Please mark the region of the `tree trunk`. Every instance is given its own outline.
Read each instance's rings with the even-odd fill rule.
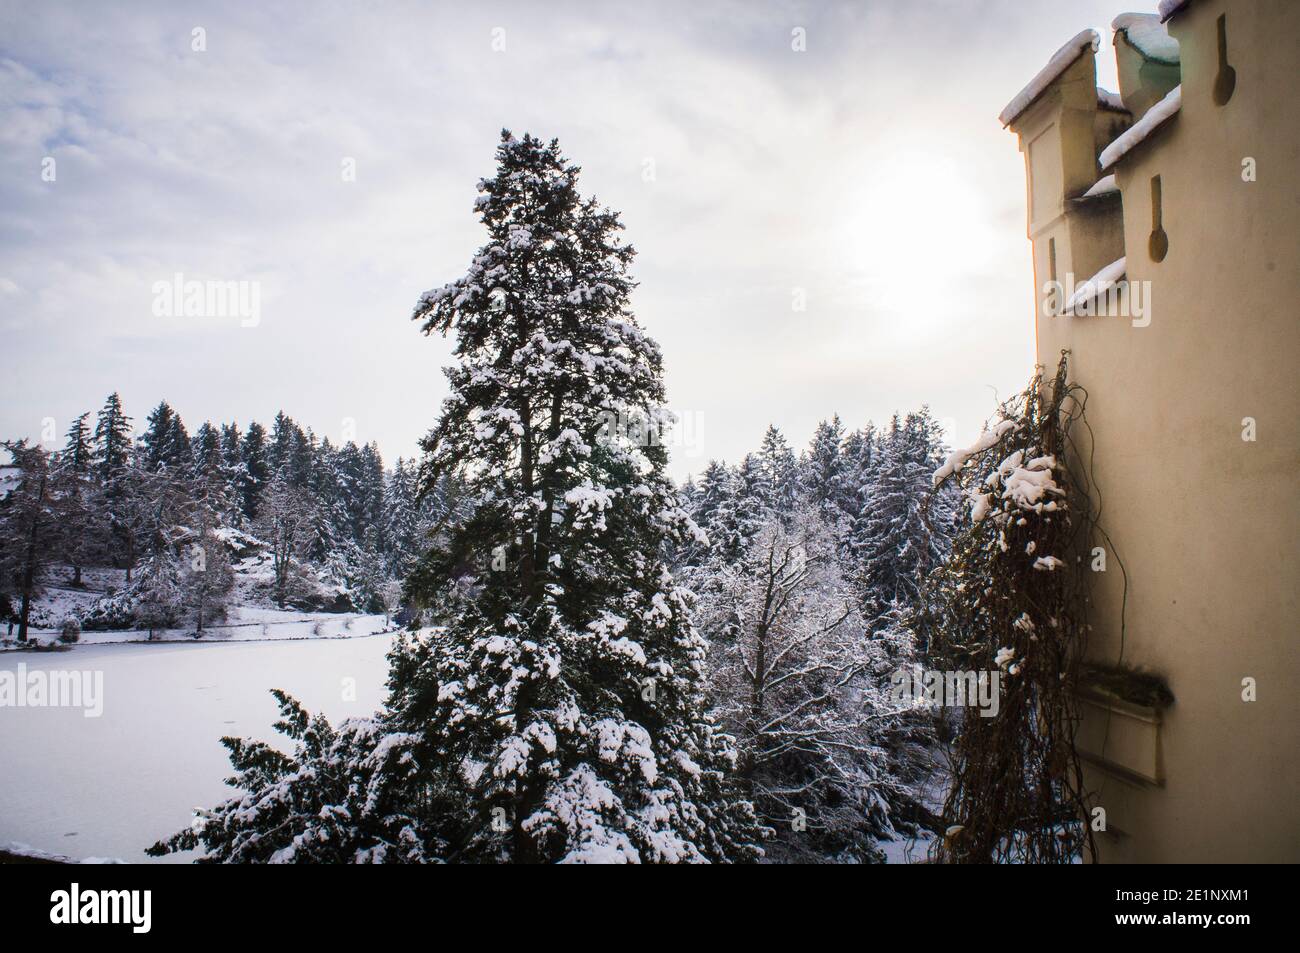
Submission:
[[[30,597],[30,593],[25,589],[23,594],[20,615],[18,641],[23,642],[27,641],[28,621]]]
[[[35,571],[39,526],[39,510],[44,501],[46,488],[46,479],[42,474],[37,500],[37,510],[33,518],[25,563],[22,590],[22,601],[18,642],[27,642],[30,606],[35,579]]]

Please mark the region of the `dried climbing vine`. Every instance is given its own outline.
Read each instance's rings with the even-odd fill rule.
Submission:
[[[934,861],[960,863],[1068,863],[1095,854],[1080,760],[1073,743],[1078,717],[1076,694],[1087,638],[1087,565],[1080,557],[1097,529],[1089,479],[1070,433],[1083,419],[1087,392],[1067,380],[1068,354],[1063,352],[1054,379],[1047,382],[1039,371],[1024,392],[1001,405],[997,421],[970,450],[955,452],[936,476],[936,487],[955,482],[970,501],[971,522],[955,543],[951,560],[931,576],[917,625],[929,640],[932,664],[948,670],[996,672],[1001,685],[998,714],[983,718],[975,708],[960,709],[950,752],[952,781],[943,811],[948,833],[932,849]]]

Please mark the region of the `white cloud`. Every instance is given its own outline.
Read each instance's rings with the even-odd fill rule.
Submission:
[[[361,12],[346,6],[127,6],[91,20],[75,2],[0,12],[0,199],[7,219],[0,242],[3,403],[0,434],[29,434],[45,415],[67,420],[118,388],[137,417],[165,396],[194,427],[205,418],[268,421],[279,407],[324,435],[354,417],[360,440],[377,439],[387,457],[409,454],[438,411],[448,347],[421,337],[407,318],[418,293],[459,275],[482,239],[469,207],[502,126],[557,138],[584,170],[583,187],[621,211],[638,251],[636,310],[665,348],[670,403],[703,419],[704,455],[737,460],[773,421],[801,444],[817,420],[838,410],[852,427],[928,400],[937,416],[956,418],[958,439],[974,434],[992,406],[990,385],[1005,394],[1021,386],[1032,364],[1030,275],[1023,217],[1023,163],[995,113],[1064,38],[1113,16],[1113,4],[1044,5],[1037,14],[1007,0],[990,6],[745,3],[649,5],[386,5]],[[262,323],[255,329],[152,317],[150,286],[176,273],[263,283]],[[808,52],[790,51],[791,27],[807,28]],[[207,52],[190,51],[190,29],[205,27]],[[791,312],[792,287],[807,289],[808,311]],[[491,29],[506,28],[506,52],[491,51]],[[356,159],[356,182],[341,181],[342,158]],[[43,157],[57,160],[56,182],[41,180]],[[701,465],[684,457],[673,464],[678,476]],[[645,159],[654,159],[655,181],[642,180]]]

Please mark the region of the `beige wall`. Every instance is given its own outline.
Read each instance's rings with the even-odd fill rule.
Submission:
[[[1115,51],[1123,101],[1135,119],[1139,118],[1168,92],[1179,84],[1180,69],[1176,66],[1149,61],[1128,41],[1126,33],[1115,33]]]
[[[1073,207],[1063,196],[1059,221],[1030,210],[1037,283],[1045,281],[1046,239],[1056,235],[1058,270],[1085,279],[1127,249],[1128,279],[1151,282],[1151,324],[1135,328],[1128,317],[1038,317],[1038,361],[1053,368],[1061,348],[1071,350],[1072,378],[1087,388],[1102,519],[1129,574],[1125,661],[1165,675],[1177,701],[1152,725],[1143,714],[1110,713],[1114,752],[1132,750],[1140,771],[1088,770],[1112,830],[1100,843],[1101,861],[1300,861],[1300,506],[1300,89],[1294,60],[1300,45],[1300,3],[1284,0],[1196,0],[1168,24],[1182,51],[1182,112],[1117,164],[1122,198],[1123,249],[1116,249],[1118,212]],[[1111,663],[1119,657],[1121,573],[1112,553],[1106,571],[1095,575],[1091,655]],[[1227,13],[1228,60],[1236,70],[1236,90],[1227,105],[1215,105],[1211,91],[1217,69],[1217,16]],[[1047,95],[1013,125],[1023,142],[1050,132],[1066,97]],[[1148,256],[1152,175],[1161,176],[1168,255],[1158,264]],[[1077,156],[1106,143],[1084,143],[1081,133],[1062,147]],[[1258,182],[1242,182],[1242,159],[1257,160]],[[1242,701],[1242,678],[1257,679],[1258,701]],[[1056,169],[1031,163],[1031,173],[1065,184]],[[1257,420],[1257,441],[1241,439],[1245,416]],[[1088,719],[1105,718],[1102,709],[1088,705]]]

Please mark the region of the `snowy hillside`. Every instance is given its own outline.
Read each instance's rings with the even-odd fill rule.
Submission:
[[[273,578],[267,555],[258,553],[239,561],[234,568],[235,587],[224,621],[206,626],[200,637],[193,625],[154,629],[118,628],[99,630],[82,629],[78,644],[101,644],[125,642],[194,640],[217,641],[245,641],[317,638],[345,638],[391,631],[396,627],[390,615],[349,611],[309,611],[276,608],[271,591]],[[126,588],[125,571],[106,567],[83,569],[83,586],[70,585],[68,567],[50,567],[42,580],[41,594],[33,603],[29,637],[37,643],[54,643],[60,638],[62,621],[71,618],[84,619],[93,615],[96,606],[111,600],[116,593]],[[0,651],[21,648],[20,644],[0,630]],[[321,590],[342,597],[342,588],[321,583]]]

